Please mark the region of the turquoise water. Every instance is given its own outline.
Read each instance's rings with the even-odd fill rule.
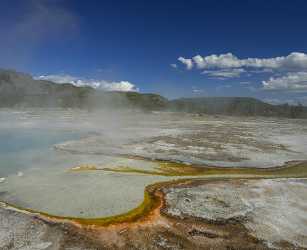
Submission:
[[[52,147],[55,144],[69,140],[78,139],[80,136],[75,132],[64,130],[50,130],[33,128],[25,129],[10,129],[6,128],[0,130],[0,177],[4,177],[10,174],[13,174],[28,168],[39,165],[43,167],[48,165],[48,159],[52,159],[56,153]]]
[[[23,208],[27,208],[55,215],[62,216],[91,218],[107,216],[124,213],[138,206],[143,200],[145,187],[153,182],[169,180],[165,176],[148,176],[114,173],[106,171],[74,172],[68,171],[73,167],[85,164],[93,164],[100,167],[137,166],[144,168],[153,166],[145,161],[129,159],[113,156],[85,154],[77,154],[54,149],[54,145],[72,140],[77,140],[88,136],[92,130],[85,129],[81,130],[71,128],[77,123],[66,124],[60,121],[54,129],[50,128],[55,122],[50,122],[49,128],[41,128],[44,120],[40,123],[19,123],[15,126],[4,125],[0,123],[0,178],[6,178],[0,184],[0,200]]]

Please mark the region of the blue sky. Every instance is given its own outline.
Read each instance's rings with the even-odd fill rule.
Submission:
[[[307,26],[307,2],[302,0],[282,1],[267,0],[247,1],[191,1],[137,1],[19,0],[2,0],[0,4],[1,9],[0,24],[0,68],[11,68],[29,73],[36,77],[59,81],[69,81],[75,84],[89,84],[107,89],[134,90],[159,93],[171,98],[186,96],[252,96],[272,102],[298,102],[307,103],[307,34],[305,30]]]

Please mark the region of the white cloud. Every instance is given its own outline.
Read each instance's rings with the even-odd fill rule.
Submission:
[[[101,82],[99,88],[109,91],[121,91],[128,92],[132,91],[139,92],[139,89],[135,87],[135,85],[127,81],[113,82],[107,82],[103,81],[105,82]]]
[[[178,60],[182,63],[186,65],[187,69],[192,69],[195,64],[198,69],[218,69],[241,68],[252,68],[256,69],[261,68],[265,69],[286,70],[307,70],[307,54],[298,52],[294,52],[286,56],[277,57],[269,58],[252,58],[240,59],[236,56],[231,53],[216,55],[203,56],[197,55],[190,59],[188,58],[179,57]]]
[[[97,89],[101,89],[107,91],[123,91],[125,92],[134,91],[138,92],[139,90],[135,85],[127,81],[112,82],[103,80],[85,79],[80,78],[69,75],[43,75],[41,76],[35,77],[35,79],[40,80],[46,80],[61,84],[66,83],[70,83],[76,86],[90,86]]]
[[[34,78],[34,79],[39,80],[44,80],[51,81],[57,83],[71,83],[75,85],[77,85],[77,78],[70,75],[43,75],[35,77]]]
[[[192,86],[192,92],[195,94],[200,94],[206,92],[202,89],[200,89],[194,86]]]
[[[188,71],[189,70],[193,68],[193,63],[192,59],[188,59],[181,57],[179,57],[178,60],[179,61],[185,65]]]
[[[170,64],[170,66],[176,69],[178,67],[177,64]]]
[[[212,71],[208,70],[203,71],[202,74],[205,74],[211,77],[218,78],[230,78],[239,77],[243,72],[244,74],[245,70],[240,68],[236,68],[232,69],[228,69],[216,70]]]
[[[307,91],[307,72],[289,72],[291,73],[287,73],[285,76],[277,77],[271,77],[268,81],[264,81],[262,82],[263,86],[263,89],[270,90],[280,90],[301,91]]]
[[[202,74],[221,80],[225,80],[231,78],[240,77],[243,72],[247,76],[252,76],[252,74],[266,73],[272,76],[267,80],[262,81],[262,90],[274,90],[297,91],[307,91],[307,54],[300,52],[291,52],[289,55],[269,58],[239,58],[231,53],[221,54],[217,55],[215,54],[204,56],[197,55],[191,58],[187,58],[179,57],[178,60],[185,65],[188,70],[190,70],[195,67],[197,69],[202,70]],[[247,87],[252,91],[256,91],[257,89],[253,87]],[[247,84],[241,82],[241,86]]]
[[[231,53],[226,53],[228,54],[214,55],[214,54],[209,56],[203,57],[199,55],[195,56],[192,58],[196,65],[198,69],[206,69],[215,68],[219,69],[228,68],[236,68],[241,67],[241,64],[239,59]]]

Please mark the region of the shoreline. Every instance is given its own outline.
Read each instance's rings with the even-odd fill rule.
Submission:
[[[298,179],[302,179],[307,178],[307,161],[293,161],[287,163],[283,166],[278,166],[270,169],[248,168],[238,168],[232,169],[223,167],[219,168],[210,167],[211,170],[229,172],[229,174],[218,174],[206,173],[207,168],[203,169],[204,172],[199,172],[201,167],[197,167],[189,165],[185,165],[191,169],[196,168],[196,172],[176,175],[172,173],[172,177],[182,177],[182,178],[155,183],[145,186],[143,202],[133,209],[124,213],[116,215],[98,218],[90,218],[68,217],[54,215],[44,212],[20,207],[1,201],[2,207],[39,217],[44,220],[52,222],[68,222],[78,226],[79,227],[103,227],[121,224],[124,223],[132,223],[144,220],[160,207],[165,201],[163,195],[159,194],[160,190],[175,186],[180,186],[187,182],[202,181],[236,180],[269,179],[287,179],[291,178]],[[139,174],[153,174],[150,172],[144,172],[144,171]],[[176,169],[179,163],[167,162],[170,164],[176,164]],[[248,171],[257,172],[252,174],[248,173],[243,173]],[[297,170],[305,170],[305,172],[297,173]],[[232,172],[242,171],[244,172],[240,174]],[[94,171],[96,170],[91,169],[83,171]],[[102,171],[106,169],[99,169],[98,171]],[[130,172],[136,173],[131,170]],[[118,172],[123,172],[119,170]]]

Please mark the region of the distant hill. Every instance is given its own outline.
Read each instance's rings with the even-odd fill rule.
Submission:
[[[48,106],[55,107],[53,106],[70,107],[81,107],[86,105],[87,97],[95,91],[90,87],[79,88],[70,84],[64,84],[62,85],[47,81],[35,80],[29,75],[9,70],[0,70],[0,107],[33,106]]]
[[[291,106],[287,104],[279,105],[275,105],[269,104],[254,98],[246,97],[202,97],[200,98],[183,98],[175,100],[169,102],[169,109],[175,111],[183,111],[187,112],[203,114],[203,113],[208,114],[234,115],[241,116],[274,116],[279,117],[302,118],[307,118],[307,107],[300,105],[295,106]]]
[[[213,97],[191,98],[183,98],[170,101],[160,95],[131,92],[108,92],[87,87],[78,87],[71,84],[57,84],[49,81],[39,80],[34,80],[30,75],[10,70],[0,70],[0,107],[53,107],[98,109],[105,108],[140,109],[148,111],[159,110],[196,113],[199,114],[215,114],[245,116],[269,116],[299,118],[307,118],[307,107],[300,105],[296,106],[284,105],[272,105],[253,98],[245,97]]]
[[[78,87],[68,83],[66,84],[57,84],[49,81],[41,80],[34,80],[30,75],[10,70],[0,70],[0,107],[61,107],[84,108],[93,108],[97,107],[101,108],[105,107],[138,108],[148,110],[158,110],[165,109],[168,103],[167,99],[159,95],[153,94],[144,94],[133,92],[106,92],[101,90],[97,90],[90,87]]]

